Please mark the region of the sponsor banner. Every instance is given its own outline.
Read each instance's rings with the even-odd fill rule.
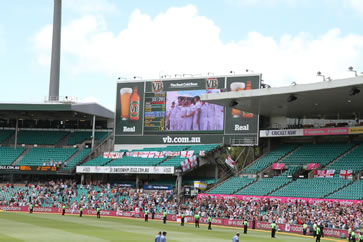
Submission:
[[[186,135],[165,135],[167,136],[159,135],[129,136],[115,136],[115,145],[128,144],[143,144],[147,145],[154,144],[177,144],[175,145],[183,144],[187,144],[191,145],[196,144],[218,144],[235,145],[239,145],[252,146],[257,144],[257,139],[256,135],[229,135],[207,134],[190,134]]]
[[[5,171],[11,171],[28,172],[55,172],[57,171],[57,167],[55,166],[26,166],[22,165],[24,166],[0,166],[0,170]]]
[[[310,129],[303,129],[304,136],[312,136],[329,135],[345,135],[349,134],[349,128],[347,127],[342,127],[340,128],[328,128]]]
[[[284,169],[285,165],[284,163],[273,163],[272,168],[275,170],[280,170]]]
[[[0,166],[0,170],[19,170],[20,168],[20,166],[13,166],[9,165],[7,166]]]
[[[144,213],[137,213],[133,211],[129,212],[119,211],[113,211],[101,210],[100,212],[101,216],[120,217],[135,218],[144,219]],[[243,227],[243,220],[235,220],[214,218],[213,217],[212,222],[213,225],[219,225],[235,227]],[[302,225],[277,224],[278,231],[285,232],[289,232],[301,234],[303,233],[303,229]],[[346,230],[324,228],[324,236],[330,237],[341,238],[343,234],[346,236]],[[61,214],[61,208],[46,208],[34,207],[33,210],[34,213],[57,213]],[[28,212],[28,207],[20,207],[0,206],[0,210],[4,211],[13,212]],[[256,221],[256,229],[271,230],[270,223],[264,222]],[[167,220],[172,221],[181,221],[180,216],[173,214],[167,214]],[[84,209],[82,214],[96,216],[97,212],[94,210]],[[190,223],[194,222],[194,218],[190,216],[185,216],[185,222]],[[208,224],[207,217],[200,217],[200,223]],[[155,220],[162,220],[163,216],[162,214],[155,214]],[[72,209],[66,209],[66,214],[72,214]],[[252,221],[248,221],[248,227],[252,229]],[[79,214],[79,209],[75,209],[73,214]]]
[[[123,82],[117,84],[116,93],[116,100],[115,123],[115,136],[122,135],[142,135],[143,131],[143,125],[144,103],[144,82]]]
[[[314,170],[320,168],[320,164],[318,163],[308,163],[307,168],[309,170]]]
[[[259,115],[257,114],[249,113],[242,110],[237,109],[227,106],[225,109],[225,134],[254,135],[256,138],[256,145],[257,143],[257,138],[259,133],[259,129],[258,125],[259,121]],[[253,76],[239,76],[227,77],[226,83],[227,87],[226,88],[228,92],[242,92],[254,89],[260,89],[260,75],[255,75]],[[252,105],[252,103],[243,103],[244,106]]]
[[[303,136],[304,134],[303,129],[285,129],[283,130],[261,130],[260,133],[260,137],[280,137],[297,136]]]
[[[363,134],[363,126],[359,127],[353,127],[349,128],[349,134]]]
[[[108,166],[110,167],[104,166],[77,166],[76,169],[76,173],[95,173],[116,174],[174,174],[174,167],[164,166],[166,167],[148,166]]]
[[[173,189],[171,185],[144,185],[144,190],[171,190]]]
[[[207,186],[207,183],[206,183],[199,181],[194,181],[194,187],[199,189],[202,190],[206,190]]]
[[[110,159],[115,159],[122,158],[122,157],[124,153],[125,152],[104,152],[103,156],[105,159],[112,158]]]
[[[219,199],[221,198],[224,199],[229,199],[233,198],[241,200],[255,200],[268,199],[277,200],[283,202],[283,203],[300,201],[304,203],[315,204],[313,203],[330,202],[336,202],[341,204],[345,204],[349,205],[359,203],[363,203],[363,201],[361,200],[353,200],[331,199],[316,199],[312,198],[290,197],[282,197],[268,196],[236,195],[211,194],[198,194],[198,199],[200,198],[204,198],[209,199],[207,198],[211,197]]]

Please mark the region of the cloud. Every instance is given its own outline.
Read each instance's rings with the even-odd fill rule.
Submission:
[[[107,0],[66,0],[64,1],[63,2],[65,7],[70,9],[81,14],[87,14],[94,13],[98,14],[103,13],[114,13],[118,11],[116,5]]]
[[[319,81],[316,76],[316,72],[320,71],[327,76],[334,78],[346,77],[350,75],[345,69],[349,66],[357,66],[362,62],[363,36],[353,34],[343,35],[339,29],[333,29],[318,36],[307,33],[300,33],[296,35],[285,34],[278,39],[256,32],[249,32],[244,39],[232,42],[222,43],[220,36],[220,28],[211,20],[198,14],[196,7],[189,5],[184,7],[170,8],[166,11],[153,18],[137,10],[131,14],[127,27],[116,34],[107,30],[107,25],[102,17],[90,15],[78,19],[63,27],[62,34],[62,63],[66,69],[76,75],[90,72],[105,73],[112,76],[141,76],[145,78],[157,78],[161,70],[163,74],[187,73],[195,74],[211,72],[218,74],[225,74],[232,70],[241,74],[246,68],[262,73],[265,81],[275,86],[279,86],[289,84],[293,81],[300,83]],[[51,27],[46,26],[33,37],[34,46],[37,51],[38,62],[42,65],[49,66]]]
[[[345,0],[345,4],[358,11],[358,12],[363,14],[363,1],[361,0]]]

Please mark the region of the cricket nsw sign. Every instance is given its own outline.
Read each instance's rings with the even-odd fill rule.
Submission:
[[[148,166],[77,166],[76,171],[78,173],[96,173],[117,174],[174,174],[174,167],[164,166],[166,167]]]

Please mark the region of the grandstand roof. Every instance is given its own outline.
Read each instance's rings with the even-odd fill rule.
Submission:
[[[363,75],[359,77],[327,81],[318,83],[295,85],[283,87],[259,89],[237,92],[232,92],[205,94],[201,94],[201,99],[208,102],[226,106],[230,105],[232,101],[236,101],[237,105],[233,107],[238,109],[266,116],[283,116],[293,118],[329,118],[352,119],[354,113],[358,114],[363,112]],[[354,95],[348,95],[353,87],[362,91]],[[297,100],[287,102],[290,95],[296,96]]]
[[[35,117],[47,119],[48,118],[55,118],[73,120],[84,119],[91,118],[94,114],[99,119],[114,119],[114,113],[108,109],[96,103],[0,103],[0,118],[34,119]]]

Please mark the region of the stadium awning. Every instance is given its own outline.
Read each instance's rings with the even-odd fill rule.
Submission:
[[[108,109],[96,103],[0,103],[0,118],[21,119],[32,119],[36,118],[47,119],[67,119],[71,120],[86,119],[90,119],[94,115],[99,119],[103,120],[114,119],[114,113]]]
[[[363,118],[363,75],[359,77],[335,80],[309,84],[294,85],[285,87],[271,88],[235,92],[215,93],[201,95],[201,99],[208,102],[226,106],[230,105],[237,109],[270,117],[277,116],[283,116],[293,118],[304,118],[353,119],[355,114]]]

